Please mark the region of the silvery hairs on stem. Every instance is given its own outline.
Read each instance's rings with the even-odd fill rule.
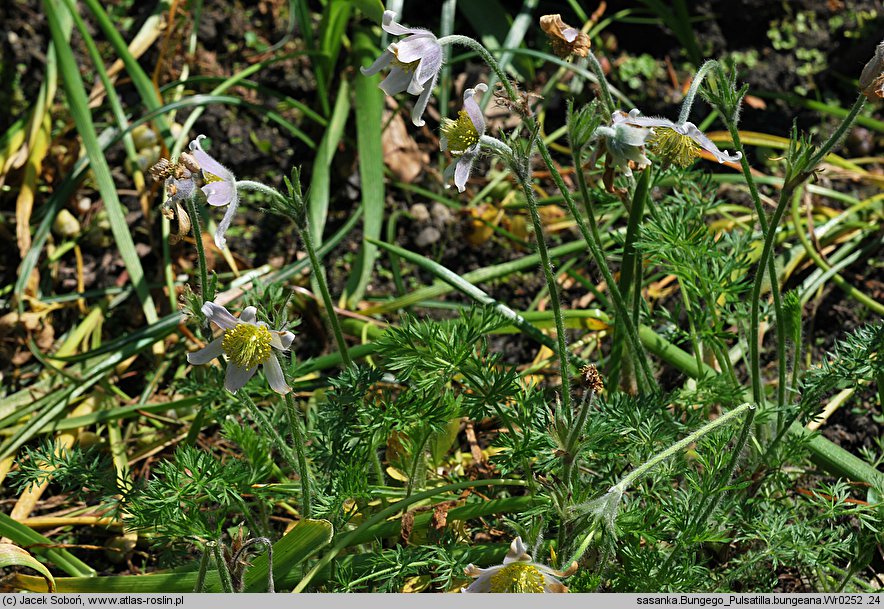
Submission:
[[[406,37],[390,44],[381,56],[371,66],[360,68],[363,75],[370,76],[389,66],[391,70],[379,86],[386,94],[392,96],[404,91],[419,96],[412,111],[412,123],[419,127],[425,124],[422,116],[426,108],[443,63],[443,51],[435,35],[430,31],[418,28],[408,28],[394,21],[396,14],[392,11],[385,11],[383,15],[382,29],[395,36]]]

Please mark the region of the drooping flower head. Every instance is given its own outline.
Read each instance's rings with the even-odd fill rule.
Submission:
[[[422,118],[443,62],[442,48],[434,34],[424,29],[406,27],[394,21],[396,14],[392,11],[384,11],[382,26],[384,31],[396,36],[406,37],[390,44],[381,56],[369,68],[361,68],[361,72],[368,77],[389,66],[392,68],[386,77],[379,86],[388,95],[394,95],[405,91],[418,97],[412,112],[412,120],[414,125],[419,127],[425,124]]]
[[[652,134],[646,141],[651,150],[667,161],[683,167],[688,167],[700,154],[701,149],[705,150],[714,156],[719,163],[739,161],[743,156],[739,152],[734,155],[729,154],[726,150],[722,151],[691,122],[675,123],[667,119],[656,117],[642,117],[637,109],[633,109],[626,115],[615,113],[614,122],[641,127],[652,128]]]
[[[269,330],[266,323],[256,321],[257,308],[249,306],[244,309],[239,319],[233,316],[224,306],[211,302],[205,302],[201,309],[206,318],[213,322],[223,330],[223,335],[216,339],[200,350],[186,354],[189,364],[198,365],[206,364],[223,354],[227,356],[228,362],[224,385],[226,389],[235,394],[255,373],[259,365],[263,365],[264,373],[271,388],[278,393],[285,394],[292,390],[287,384],[280,365],[271,348],[283,351],[288,350],[295,336],[290,332]]]
[[[884,96],[884,40],[876,48],[875,54],[867,63],[862,71],[859,81],[859,89],[868,100],[873,102],[877,101],[880,102]]]
[[[561,593],[568,592],[568,588],[557,578],[571,576],[577,570],[577,564],[573,563],[565,572],[557,571],[545,565],[533,561],[520,537],[516,537],[512,543],[502,565],[498,565],[485,569],[478,568],[471,564],[465,569],[466,575],[476,578],[474,582],[461,591],[471,593]]]
[[[475,88],[467,89],[464,93],[464,100],[463,109],[459,111],[457,119],[443,119],[441,126],[440,147],[442,151],[449,151],[457,160],[445,170],[444,175],[446,182],[453,177],[459,192],[464,192],[467,181],[470,175],[473,163],[480,153],[480,141],[485,132],[486,126],[483,113],[475,98],[476,93],[481,94],[487,91],[488,87],[483,83],[478,83]]]
[[[642,170],[651,164],[645,153],[645,144],[652,131],[648,128],[632,126],[622,120],[626,115],[622,111],[616,110],[612,115],[611,124],[597,127],[592,136],[592,140],[601,141],[601,146],[596,147],[595,158],[604,153],[605,157],[605,170],[603,176],[603,182],[609,192],[617,192],[614,186],[614,177],[615,171],[620,171],[626,176],[632,176],[633,169]]]
[[[591,42],[589,36],[577,29],[563,22],[560,14],[544,15],[540,19],[541,29],[547,34],[553,51],[559,58],[565,59],[573,54],[582,57],[586,57],[589,51]]]
[[[203,185],[200,190],[205,194],[208,204],[214,206],[227,206],[225,214],[216,231],[214,239],[216,245],[220,250],[226,247],[225,234],[229,227],[238,206],[239,198],[234,174],[202,149],[200,141],[207,136],[200,135],[190,143],[189,148],[192,155],[196,160],[201,170]]]

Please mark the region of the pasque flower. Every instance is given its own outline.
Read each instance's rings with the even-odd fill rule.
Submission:
[[[188,354],[187,359],[190,364],[197,365],[206,364],[222,355],[226,355],[228,360],[224,385],[226,389],[234,393],[241,389],[256,372],[258,365],[263,365],[265,375],[271,388],[278,393],[285,394],[292,390],[287,384],[280,365],[271,348],[283,351],[288,350],[295,336],[291,332],[270,330],[266,323],[256,321],[256,307],[246,307],[238,320],[224,306],[211,302],[205,302],[201,310],[208,320],[212,321],[223,330],[223,335],[209,343],[205,348]]]
[[[721,163],[739,161],[743,155],[739,152],[731,156],[726,150],[722,151],[691,122],[676,123],[664,118],[640,116],[638,109],[632,109],[627,116],[622,113],[616,113],[612,118],[615,126],[621,124],[650,128],[653,132],[646,141],[650,149],[667,161],[683,167],[689,166],[700,153],[701,148],[708,151]]]
[[[396,14],[392,11],[385,11],[383,15],[382,29],[393,35],[406,37],[398,41],[391,43],[380,57],[368,68],[361,68],[361,72],[367,76],[373,75],[390,65],[390,71],[385,79],[381,82],[380,87],[388,95],[394,95],[405,91],[418,97],[412,112],[412,120],[414,125],[419,127],[425,124],[422,118],[443,62],[442,48],[434,34],[424,29],[406,27],[394,21]]]
[[[557,578],[571,576],[577,570],[577,564],[573,563],[565,572],[557,571],[545,565],[533,561],[520,537],[516,537],[502,564],[485,569],[478,568],[471,564],[465,569],[466,575],[477,579],[461,592],[476,593],[559,593],[568,592],[568,588]]]
[[[488,88],[486,84],[480,82],[475,88],[467,89],[464,93],[463,109],[459,113],[457,119],[443,119],[441,127],[440,147],[442,151],[448,151],[458,159],[445,170],[444,177],[447,182],[453,177],[459,192],[463,192],[471,172],[472,166],[480,151],[480,141],[485,132],[486,125],[482,111],[475,98],[476,93],[484,93]]]
[[[210,205],[219,207],[227,206],[224,217],[219,224],[214,237],[215,243],[219,249],[223,249],[226,245],[225,235],[231,223],[239,202],[239,197],[234,174],[202,149],[200,141],[207,136],[200,135],[190,143],[189,148],[192,155],[196,160],[201,170],[203,185],[201,189]]]

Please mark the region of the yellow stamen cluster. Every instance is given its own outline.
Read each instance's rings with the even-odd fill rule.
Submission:
[[[479,139],[479,134],[469,115],[465,110],[461,110],[456,120],[446,118],[442,120],[441,130],[442,134],[447,138],[449,151],[454,155],[462,155],[471,147],[478,143]]]
[[[537,568],[530,564],[523,562],[516,562],[505,566],[490,577],[490,589],[492,593],[544,593],[544,577]]]
[[[231,363],[245,369],[250,369],[268,360],[271,356],[271,333],[266,327],[245,323],[239,323],[233,328],[225,331],[222,342],[223,351],[228,357]]]
[[[391,65],[407,73],[412,74],[416,71],[420,63],[420,59],[410,62],[406,63],[399,60],[397,54],[396,57],[391,61]]]
[[[652,151],[666,161],[684,168],[689,167],[700,154],[701,147],[691,138],[667,127],[655,127],[652,136],[648,138],[647,145]]]

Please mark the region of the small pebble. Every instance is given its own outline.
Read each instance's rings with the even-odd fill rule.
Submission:
[[[81,227],[80,223],[72,213],[66,209],[62,209],[58,214],[53,222],[52,229],[55,234],[62,238],[70,238],[78,236],[81,231]]]
[[[432,206],[432,207],[430,212],[437,225],[444,226],[450,224],[452,221],[453,217],[449,208],[443,204],[436,201]]]
[[[415,240],[416,246],[422,248],[426,247],[435,243],[441,238],[441,234],[439,230],[434,227],[430,226],[423,229],[418,235]]]
[[[427,208],[424,204],[418,203],[411,206],[409,213],[414,221],[420,223],[427,222],[430,218],[430,214]]]

